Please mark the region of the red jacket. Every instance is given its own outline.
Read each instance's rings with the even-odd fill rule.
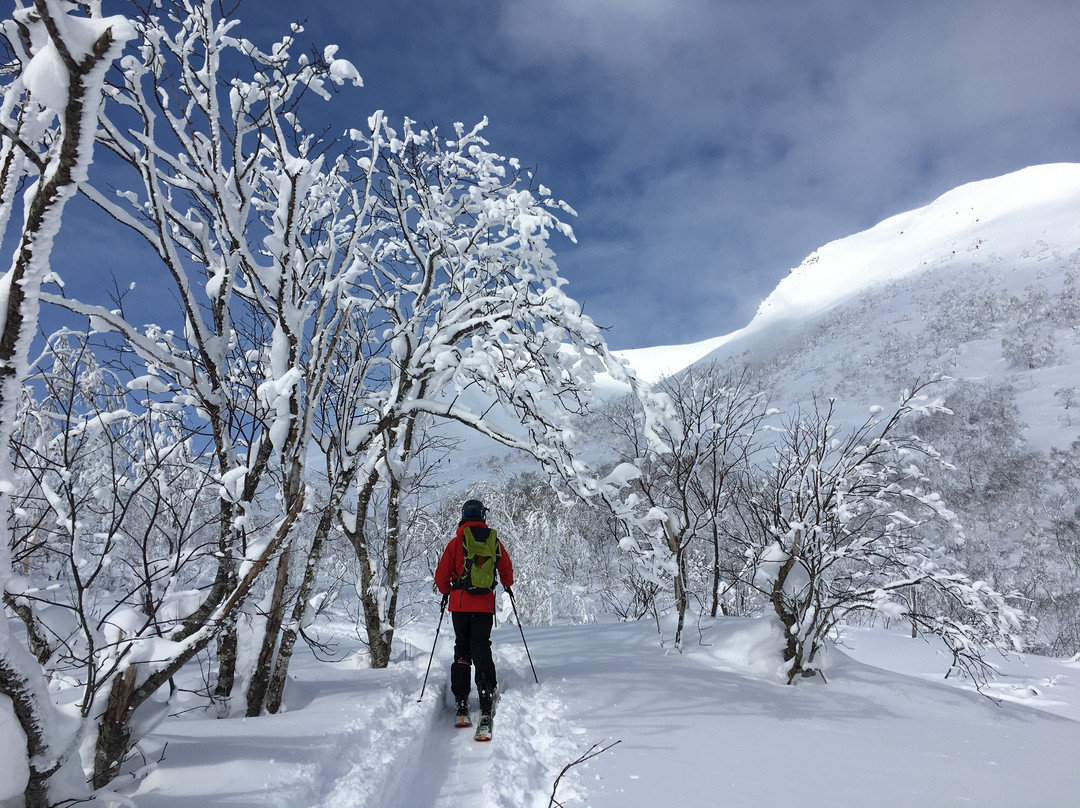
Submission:
[[[453,539],[446,546],[435,572],[435,585],[442,594],[449,594],[449,610],[453,612],[474,612],[495,613],[495,592],[472,594],[460,589],[452,590],[451,583],[464,574],[465,558],[463,538],[465,527],[489,527],[481,520],[467,520],[460,524]],[[513,586],[513,568],[510,557],[499,540],[499,560],[496,568],[498,581],[505,587]]]

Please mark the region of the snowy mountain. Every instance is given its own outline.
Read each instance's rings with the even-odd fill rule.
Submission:
[[[789,272],[760,306],[755,318],[739,331],[691,344],[617,351],[640,377],[653,383],[697,363],[752,368],[773,405],[787,412],[817,399],[836,398],[838,413],[849,422],[861,421],[871,405],[889,406],[916,381],[942,376],[948,379],[935,388],[957,415],[952,426],[933,427],[944,434],[966,423],[982,432],[1019,433],[1015,453],[1041,453],[1044,465],[1052,453],[1067,451],[1080,436],[1080,186],[1080,163],[1034,166],[1005,176],[968,184],[947,193],[925,207],[890,217],[871,229],[822,246]],[[626,387],[601,378],[596,386],[601,396],[625,393]],[[491,446],[465,438],[471,457],[490,456]],[[954,435],[941,434],[939,449],[962,454]],[[988,463],[994,459],[993,447],[987,447]]]
[[[1026,309],[1022,303],[1065,296],[1073,303],[1080,252],[1080,164],[1042,165],[957,188],[923,208],[893,216],[869,230],[822,246],[790,273],[762,303],[755,318],[742,330],[695,344],[623,351],[619,354],[645,379],[654,380],[698,362],[740,361],[768,371],[771,381],[780,382],[790,398],[837,383],[856,391],[867,391],[864,380],[874,378],[884,362],[887,382],[907,384],[909,372],[943,371],[952,376],[982,377],[1057,367],[1054,376],[1075,378],[1075,322],[1043,323],[1041,337],[1055,348],[1048,356],[1023,357],[1039,368],[1025,367],[1013,357],[993,354],[990,343],[1016,336],[1040,314],[1072,315],[1073,310],[1052,312]]]
[[[1006,176],[962,186],[920,209],[894,216],[866,231],[822,246],[783,279],[745,328],[710,341],[674,348],[624,352],[623,357],[646,378],[655,379],[693,364],[750,369],[774,407],[787,414],[834,400],[838,424],[850,428],[864,421],[871,406],[889,407],[918,380],[943,379],[928,389],[953,412],[919,422],[918,433],[934,445],[948,465],[930,471],[934,487],[958,516],[968,539],[961,553],[968,571],[1002,591],[1017,593],[1039,625],[1028,641],[1042,651],[1073,655],[1079,649],[1075,627],[1080,614],[1080,449],[1080,164],[1035,166]]]

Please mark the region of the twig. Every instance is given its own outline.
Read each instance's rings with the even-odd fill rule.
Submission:
[[[592,745],[585,753],[575,760],[565,766],[554,781],[553,788],[548,808],[564,808],[563,804],[556,800],[555,795],[559,784],[563,776],[574,766],[580,764],[598,756],[622,742],[617,740],[604,748],[596,749],[601,745],[598,743]]]

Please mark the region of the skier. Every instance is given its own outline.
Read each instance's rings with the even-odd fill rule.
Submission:
[[[435,584],[440,592],[449,596],[448,602],[455,633],[454,661],[450,671],[451,690],[456,700],[456,726],[469,727],[470,665],[474,667],[481,716],[476,733],[477,740],[490,740],[497,679],[491,648],[490,634],[494,623],[495,601],[494,588],[497,581],[510,593],[513,582],[513,567],[509,556],[496,534],[485,522],[487,510],[480,501],[471,498],[462,505],[462,517],[454,537],[445,548],[435,573]]]

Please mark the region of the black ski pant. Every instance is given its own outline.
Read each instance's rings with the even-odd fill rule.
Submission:
[[[496,671],[492,655],[490,635],[493,627],[494,617],[493,613],[461,612],[451,612],[455,634],[454,661],[451,666],[451,689],[456,700],[461,701],[469,697],[471,687],[470,678],[470,666],[475,667],[475,680],[480,699],[481,710],[490,709],[492,696],[497,684]]]

